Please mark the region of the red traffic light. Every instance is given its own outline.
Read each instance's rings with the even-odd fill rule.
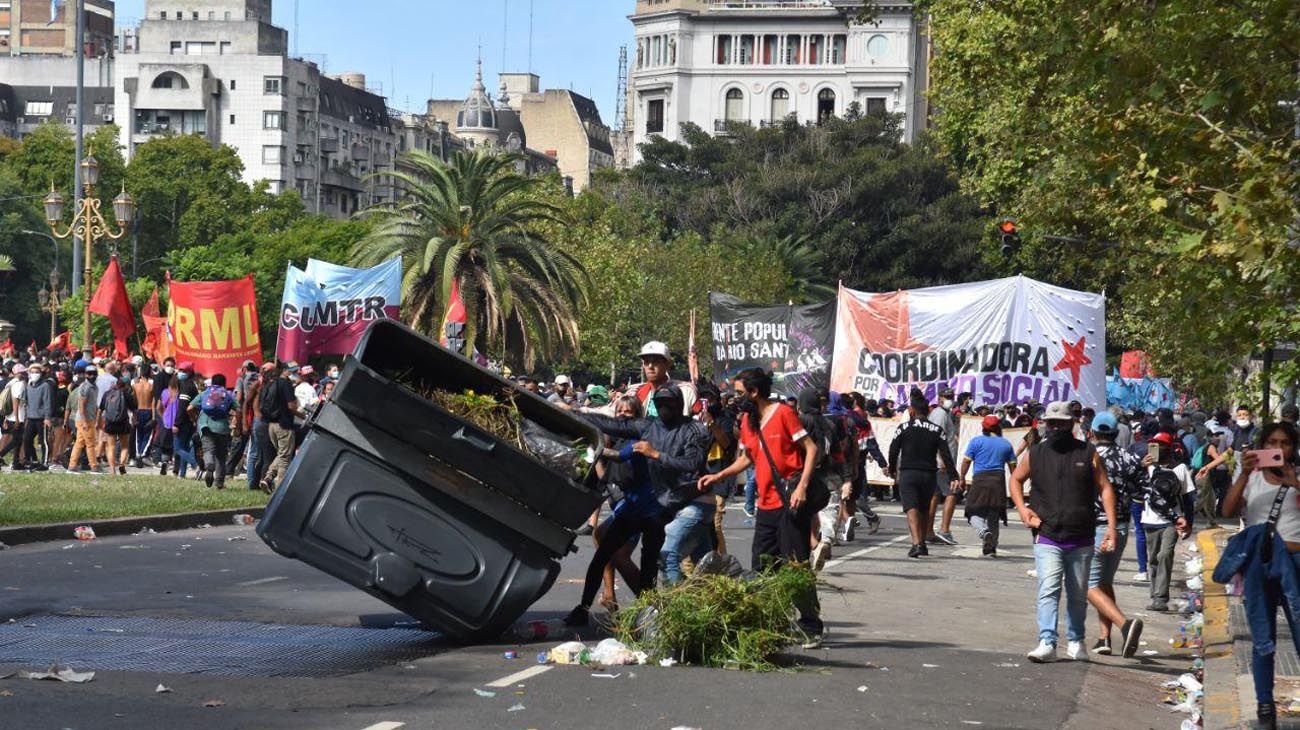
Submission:
[[[998,228],[1001,233],[1007,235],[1015,235],[1018,231],[1018,226],[1015,220],[1011,219],[1005,219],[1000,222]]]

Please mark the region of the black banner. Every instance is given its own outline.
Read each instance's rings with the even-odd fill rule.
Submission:
[[[757,367],[774,372],[774,390],[784,396],[795,396],[804,386],[828,387],[835,332],[836,302],[795,306],[765,306],[746,304],[729,295],[712,293],[710,299],[714,370],[720,380],[746,369]]]

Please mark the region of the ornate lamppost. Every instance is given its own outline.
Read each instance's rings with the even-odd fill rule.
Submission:
[[[63,304],[70,295],[66,287],[60,288],[60,273],[56,269],[51,271],[49,279],[50,288],[47,290],[44,286],[36,293],[41,309],[50,315],[50,342],[54,340],[57,335],[57,318]]]
[[[112,202],[114,214],[118,223],[118,230],[113,232],[101,212],[101,201],[94,197],[94,188],[99,178],[99,164],[91,154],[80,162],[80,178],[84,188],[84,195],[81,200],[75,201],[76,209],[72,222],[62,233],[58,228],[64,211],[64,198],[53,187],[44,200],[44,208],[47,222],[54,236],[60,239],[66,239],[75,235],[84,241],[84,304],[83,321],[85,349],[92,349],[90,302],[92,290],[92,253],[95,242],[102,239],[117,241],[126,236],[135,213],[135,202],[124,189]]]

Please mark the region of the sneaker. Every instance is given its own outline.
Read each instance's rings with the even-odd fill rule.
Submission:
[[[1094,645],[1090,651],[1094,654],[1108,656],[1112,654],[1112,648],[1109,637],[1104,639],[1099,639]]]
[[[218,480],[215,484],[215,489],[222,490],[226,489],[224,480]]]
[[[814,572],[820,572],[825,565],[831,554],[831,546],[830,541],[822,539],[812,551],[810,558],[811,566]]]
[[[1050,644],[1044,641],[1040,641],[1039,645],[1033,650],[1027,653],[1027,657],[1031,662],[1038,663],[1050,663],[1056,661],[1056,648],[1054,644]]]
[[[1259,703],[1257,706],[1257,715],[1258,727],[1262,730],[1276,730],[1277,726],[1277,712],[1275,703]]]
[[[117,470],[119,475],[124,476],[127,474],[127,469],[125,465],[119,465]]]
[[[215,476],[213,470],[207,470],[202,472],[205,485],[210,489],[213,485]]]
[[[868,519],[868,534],[874,535],[880,530],[881,520],[878,516],[874,516]]]
[[[908,553],[908,557],[913,559],[918,558],[922,555],[921,550],[923,546],[918,544],[914,544],[911,548]]]
[[[756,515],[755,509],[747,505],[742,507],[742,511],[745,516],[751,519],[753,519]]]
[[[928,536],[924,539],[924,543],[933,544],[941,544],[939,537],[933,534]]]
[[[996,550],[996,537],[990,532],[985,534],[982,540],[982,555],[989,556],[995,554]]]
[[[159,470],[159,474],[166,477],[168,469],[168,465],[165,461],[164,463],[160,464]]]
[[[590,617],[589,609],[583,606],[577,606],[564,618],[564,625],[571,627],[584,627],[589,625]]]
[[[920,556],[928,556],[930,555],[928,547],[925,543],[919,544],[920,552]]]
[[[1122,651],[1123,658],[1132,658],[1136,653],[1140,643],[1140,639],[1144,626],[1142,619],[1130,619],[1123,624],[1122,633],[1123,640]]]
[[[1149,583],[1149,577],[1147,572],[1144,571],[1135,573],[1132,578],[1132,582],[1137,583]]]
[[[33,464],[31,467],[31,471],[36,472],[49,472],[49,467],[43,464]]]
[[[1160,612],[1168,612],[1169,609],[1167,601],[1159,600],[1153,600],[1147,607],[1147,611]]]
[[[956,546],[958,543],[953,536],[951,532],[941,532],[936,534],[937,541],[940,543],[951,546]]]
[[[820,649],[823,644],[823,633],[806,634],[802,647],[805,650],[813,650]]]
[[[1067,657],[1073,661],[1087,662],[1090,660],[1087,648],[1082,641],[1069,641],[1067,648]]]
[[[575,532],[579,536],[587,536],[592,534],[593,528],[590,523],[585,523]]]

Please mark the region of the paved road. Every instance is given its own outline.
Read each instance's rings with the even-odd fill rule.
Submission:
[[[575,666],[542,669],[540,674],[506,681],[514,673],[539,671],[531,657],[556,642],[460,647],[419,637],[411,657],[395,660],[346,654],[360,668],[337,677],[264,676],[318,658],[309,646],[342,652],[349,632],[307,637],[308,644],[258,644],[274,654],[254,666],[262,677],[183,673],[211,669],[215,646],[232,647],[231,639],[176,639],[190,619],[237,634],[251,630],[231,621],[281,625],[283,637],[306,637],[309,627],[394,627],[380,635],[411,635],[407,619],[387,606],[306,566],[270,553],[249,528],[225,527],[145,536],[26,546],[0,552],[0,621],[14,620],[0,632],[0,657],[16,631],[47,631],[55,614],[111,618],[87,623],[87,639],[69,635],[48,643],[45,653],[75,667],[84,640],[102,649],[105,631],[123,641],[147,641],[156,662],[132,671],[99,671],[90,684],[66,684],[10,679],[0,681],[0,729],[275,728],[345,730],[412,728],[547,730],[598,728],[730,730],[797,727],[964,728],[1171,728],[1182,720],[1161,707],[1160,683],[1186,670],[1191,658],[1167,645],[1176,623],[1174,616],[1148,616],[1148,658],[1034,666],[1022,656],[1034,643],[1032,563],[1026,533],[1013,523],[998,560],[981,559],[975,547],[939,548],[930,560],[907,560],[903,519],[887,506],[884,530],[840,550],[823,577],[834,587],[821,596],[831,635],[824,650],[794,654],[797,670],[767,674],[657,666],[614,669],[612,679]],[[530,618],[558,618],[574,604],[590,549],[567,559],[556,588],[529,613]],[[732,551],[747,556],[751,529],[735,509],[727,514]],[[1146,602],[1143,588],[1124,585],[1120,605],[1137,609]],[[957,539],[974,546],[974,534],[962,523]],[[1136,569],[1126,560],[1122,576]],[[503,658],[513,648],[521,659]]]

